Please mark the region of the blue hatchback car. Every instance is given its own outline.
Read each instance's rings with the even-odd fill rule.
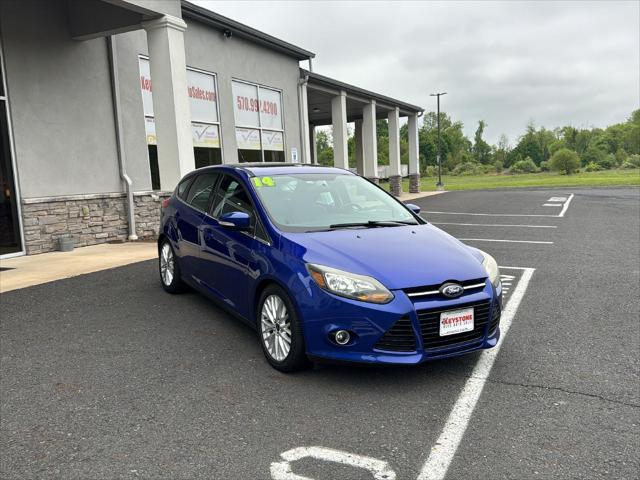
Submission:
[[[171,197],[163,202],[158,244],[160,277],[164,290],[175,294],[188,285],[206,295],[255,328],[268,363],[280,371],[295,371],[311,364],[311,359],[378,364],[413,364],[495,346],[499,338],[499,324],[502,301],[498,264],[490,255],[466,245],[422,219],[416,206],[406,205],[366,179],[342,169],[307,165],[265,163],[229,165],[202,168],[184,176]]]

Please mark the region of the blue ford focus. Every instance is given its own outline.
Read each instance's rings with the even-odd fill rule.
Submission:
[[[172,196],[163,202],[159,240],[159,270],[163,289],[174,294],[189,286],[204,294],[256,329],[267,361],[280,371],[296,371],[320,360],[383,364],[414,364],[496,346],[498,340],[502,299],[498,267],[492,256],[464,244],[420,218],[418,206],[405,205],[374,184],[343,169],[305,165],[264,163],[231,165],[201,168],[183,177]]]

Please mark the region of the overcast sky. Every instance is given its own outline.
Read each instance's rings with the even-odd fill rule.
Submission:
[[[461,120],[469,137],[473,136],[478,120],[484,119],[488,125],[485,135],[488,141],[495,142],[503,132],[514,143],[529,121],[550,128],[567,124],[578,126],[603,126],[625,120],[640,104],[640,1],[608,2],[373,2],[315,1],[311,2],[197,1],[200,5],[316,53],[314,68],[316,72],[435,111],[435,100],[428,93],[446,91],[440,107],[456,120]]]

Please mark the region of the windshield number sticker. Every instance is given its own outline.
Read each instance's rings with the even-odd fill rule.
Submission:
[[[252,181],[253,183],[256,188],[260,188],[264,186],[269,187],[273,187],[275,186],[275,182],[272,177],[252,177]]]
[[[262,185],[266,186],[271,187],[275,186],[275,183],[272,177],[261,177],[260,182],[261,180]]]

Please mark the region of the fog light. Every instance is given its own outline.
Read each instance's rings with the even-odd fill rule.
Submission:
[[[348,331],[344,330],[340,330],[336,331],[334,336],[335,342],[339,345],[346,345],[350,340],[350,334]]]

